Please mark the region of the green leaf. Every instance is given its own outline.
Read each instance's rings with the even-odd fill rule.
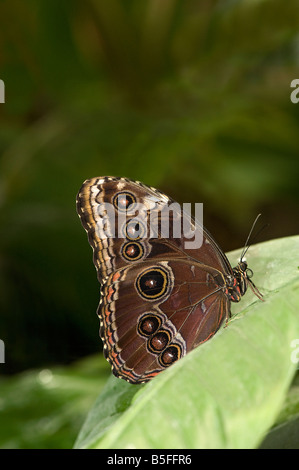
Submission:
[[[222,328],[214,337],[144,386],[134,386],[113,377],[109,381],[90,412],[74,447],[83,448],[256,448],[276,419],[296,369],[296,365],[291,359],[291,342],[299,336],[298,304],[299,300],[299,272],[298,267],[299,237],[290,237],[260,244],[250,247],[247,258],[250,267],[254,272],[254,281],[264,295],[265,302],[260,301],[251,292],[247,293],[242,304],[234,305],[234,315],[226,328]],[[231,262],[236,262],[241,250],[229,254]]]
[[[299,373],[297,369],[297,374],[287,395],[283,406],[280,412],[275,424],[263,441],[260,446],[261,449],[299,449]],[[297,346],[296,357],[299,351]]]

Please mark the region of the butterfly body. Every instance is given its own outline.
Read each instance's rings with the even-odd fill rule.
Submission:
[[[230,301],[238,302],[245,293],[249,282],[247,263],[241,260],[233,269],[225,255],[207,231],[192,218],[192,230],[202,230],[202,245],[193,249],[185,246],[190,236],[175,236],[176,227],[181,223],[182,212],[176,206],[172,212],[163,211],[173,200],[157,190],[125,178],[99,177],[84,181],[77,197],[77,211],[88,236],[89,242],[93,249],[93,259],[101,286],[101,297],[97,313],[100,319],[100,335],[104,344],[104,355],[111,365],[114,374],[134,384],[148,381],[199,345],[212,337],[220,327],[223,321],[230,318]],[[169,232],[166,238],[162,232],[163,223],[168,224]]]

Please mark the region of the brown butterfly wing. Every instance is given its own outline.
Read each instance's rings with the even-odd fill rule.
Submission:
[[[183,260],[175,260],[151,263],[145,262],[122,268],[108,276],[102,287],[102,300],[98,312],[101,322],[100,333],[104,343],[105,356],[112,366],[114,374],[134,383],[141,383],[147,381],[185,355],[191,350],[215,334],[227,314],[228,300],[216,283],[213,277],[215,273],[211,268],[193,265]],[[166,282],[161,282],[157,288],[146,288],[146,282],[152,278],[158,280],[164,278]]]
[[[225,255],[209,233],[203,226],[197,228],[203,232],[202,245],[195,249],[185,248],[190,240],[183,235],[177,238],[172,237],[171,228],[169,237],[162,237],[160,226],[158,226],[158,232],[152,238],[150,224],[154,224],[155,216],[166,206],[175,202],[157,189],[149,187],[141,183],[124,178],[108,177],[98,177],[85,181],[77,194],[77,212],[87,233],[89,242],[93,249],[93,259],[97,272],[99,281],[116,270],[135,261],[126,257],[124,247],[128,242],[125,225],[129,223],[133,216],[121,213],[122,227],[118,223],[118,216],[114,221],[114,237],[103,237],[100,228],[100,222],[104,220],[104,216],[99,210],[102,204],[109,203],[118,213],[115,203],[119,194],[129,194],[134,198],[136,203],[141,203],[149,210],[144,219],[139,216],[140,221],[145,227],[145,231],[148,236],[143,236],[139,243],[142,248],[142,257],[136,257],[136,261],[141,261],[145,259],[158,259],[183,258],[190,257],[207,266],[212,266],[221,273],[232,273],[232,269]],[[182,217],[180,206],[176,206],[180,209],[169,212],[167,222],[170,226]]]
[[[203,231],[203,244],[195,249],[186,248],[186,243],[190,240],[183,235],[174,238],[171,227],[181,219],[181,211],[179,206],[165,215],[161,209],[174,202],[158,190],[124,178],[100,177],[85,181],[77,195],[77,210],[93,250],[93,258],[99,280],[102,284],[100,304],[98,310],[101,324],[100,333],[104,343],[104,353],[112,366],[114,374],[133,383],[140,383],[148,380],[183,356],[189,351],[215,334],[224,319],[230,317],[230,303],[223,290],[226,275],[232,272],[231,267],[226,257],[207,231],[201,227],[196,228]],[[138,220],[137,225],[134,210],[128,214],[128,206],[132,208],[141,203],[145,210],[142,215],[137,212]],[[165,216],[170,227],[169,237],[162,236],[161,229]],[[103,204],[113,208],[116,217],[102,210]],[[140,237],[132,237],[137,226],[141,233]],[[151,232],[153,225],[156,231],[153,238]],[[108,233],[114,236],[102,236]],[[196,223],[193,219],[193,230]]]

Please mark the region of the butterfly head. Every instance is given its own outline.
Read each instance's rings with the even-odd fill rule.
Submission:
[[[238,264],[233,270],[233,276],[231,276],[232,282],[228,289],[228,292],[230,300],[236,302],[240,301],[242,296],[245,294],[249,285],[254,294],[261,300],[263,300],[262,295],[254,284],[251,279],[253,275],[253,271],[249,268],[247,263],[244,258],[250,246],[249,241],[250,238],[257,221],[261,214],[256,217],[248,236]]]
[[[246,293],[248,286],[249,286],[255,295],[261,300],[263,300],[262,295],[259,291],[255,285],[252,280],[253,272],[248,266],[247,262],[241,258],[237,266],[233,270],[233,275],[232,277],[233,281],[231,286],[229,289],[229,296],[231,301],[238,302],[240,301],[242,296]]]
[[[233,270],[233,274],[229,276],[228,291],[228,296],[231,301],[236,302],[240,302],[241,298],[245,293],[247,289],[250,276],[252,273],[252,271],[248,269],[246,261],[241,260],[238,264]],[[248,275],[248,270],[249,271],[249,278]]]

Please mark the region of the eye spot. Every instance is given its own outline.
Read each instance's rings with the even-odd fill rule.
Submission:
[[[180,346],[176,344],[177,345],[169,345],[162,353],[159,359],[161,364],[165,367],[166,367],[172,364],[178,360],[181,356],[181,350]]]
[[[138,332],[143,336],[148,337],[155,333],[159,328],[161,325],[161,320],[157,315],[150,313],[143,315],[138,324]]]
[[[163,296],[167,291],[169,283],[168,279],[168,275],[166,271],[160,267],[154,268],[149,268],[144,271],[137,277],[136,284],[136,288],[139,294],[144,298],[151,300],[157,299]]]
[[[129,261],[135,261],[141,259],[144,254],[144,249],[142,245],[140,243],[136,242],[129,242],[124,244],[122,248],[121,253],[124,258]]]
[[[142,222],[138,220],[134,219],[133,219],[129,221],[128,221],[125,227],[125,237],[129,239],[130,240],[137,240],[144,237],[145,233],[145,228]]]
[[[125,212],[129,209],[132,210],[133,206],[136,202],[136,198],[135,197],[132,193],[126,192],[121,192],[117,194],[116,194],[113,199],[113,204],[116,209],[121,212]]]
[[[156,353],[164,350],[168,344],[170,340],[170,335],[168,334],[170,333],[165,330],[159,330],[157,333],[152,336],[148,343],[148,346],[150,350]]]

